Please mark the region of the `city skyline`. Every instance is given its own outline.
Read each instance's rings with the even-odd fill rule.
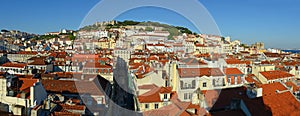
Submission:
[[[250,1],[239,1],[235,0],[225,1],[201,0],[200,1],[207,9],[214,19],[221,32],[222,36],[229,36],[233,39],[238,39],[245,43],[251,44],[257,41],[266,43],[266,47],[273,48],[295,48],[300,41],[297,37],[297,29],[300,25],[297,14],[300,10],[297,6],[298,1],[290,0],[283,2],[279,0],[274,0],[260,1],[256,0]],[[71,1],[67,0],[58,2],[52,1],[35,1],[31,2],[23,1],[4,1],[0,8],[2,11],[6,11],[0,21],[0,28],[10,30],[14,29],[34,33],[43,34],[47,32],[56,31],[63,28],[76,30],[85,16],[100,0],[91,0],[87,2],[81,0],[77,1]],[[183,26],[199,33],[193,24],[183,17],[172,11],[156,7],[142,7],[131,10],[125,12],[116,18],[116,20],[156,21],[177,26]],[[185,6],[181,6],[178,3],[179,7],[188,8]],[[27,14],[21,14],[23,13],[29,13]]]

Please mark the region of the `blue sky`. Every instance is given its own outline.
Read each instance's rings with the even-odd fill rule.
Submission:
[[[215,20],[223,36],[230,36],[234,39],[238,39],[245,43],[251,44],[257,41],[265,42],[267,47],[286,48],[300,48],[300,40],[298,35],[300,26],[300,13],[299,0],[199,0],[207,9]],[[15,29],[28,32],[42,34],[51,31],[57,31],[62,28],[73,29],[77,29],[83,19],[92,7],[100,1],[98,0],[21,0],[7,0],[1,1],[0,8],[1,12],[0,19],[0,29]],[[152,20],[175,25],[188,27],[194,31],[197,31],[195,27],[186,19],[174,12],[160,8],[150,7],[144,7],[142,8],[134,9],[124,13],[115,19],[120,20],[130,19],[134,20],[143,21]],[[190,7],[182,5],[181,8],[188,8]]]

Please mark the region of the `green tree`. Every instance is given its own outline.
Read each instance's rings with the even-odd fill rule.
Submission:
[[[154,29],[150,27],[146,27],[145,30],[146,31],[150,32],[153,31],[154,31]]]
[[[77,37],[72,34],[69,35],[70,40],[75,40],[76,38]]]
[[[174,28],[169,28],[168,31],[170,34],[168,37],[168,39],[172,40],[173,38],[174,40],[173,36],[178,36],[179,34],[179,33],[178,29]]]

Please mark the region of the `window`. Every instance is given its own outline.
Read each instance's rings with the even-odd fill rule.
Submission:
[[[155,104],[155,109],[158,109],[158,104]]]
[[[180,81],[180,85],[181,89],[184,88],[183,85],[183,81]]]
[[[97,104],[102,104],[103,99],[100,97],[101,98],[97,98]]]
[[[196,81],[194,79],[192,82],[192,88],[195,88],[196,85]]]
[[[184,99],[187,99],[187,93],[184,93]]]
[[[148,109],[149,108],[149,104],[145,104],[145,109]]]
[[[205,82],[203,82],[203,87],[207,87],[207,83]]]
[[[188,98],[189,99],[193,98],[192,97],[192,93],[189,93]]]
[[[164,94],[164,99],[167,99],[168,97],[168,95],[166,94]]]

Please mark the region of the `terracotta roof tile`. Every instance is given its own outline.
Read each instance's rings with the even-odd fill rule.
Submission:
[[[285,86],[292,87],[292,91],[295,92],[300,90],[300,86],[297,86],[296,83],[292,82],[293,81],[289,81],[285,83],[287,85]]]
[[[243,74],[239,69],[235,68],[225,68],[224,71],[225,74],[228,75],[243,75]]]
[[[38,82],[38,79],[31,79],[23,78],[19,78],[22,82],[22,84],[20,88],[20,91],[22,91],[32,86],[37,82]]]
[[[34,51],[21,51],[16,54],[21,54],[34,55],[38,54],[38,52]]]
[[[248,74],[245,78],[245,80],[249,83],[255,83],[257,85],[262,83],[259,81],[258,80],[254,74]]]
[[[186,102],[176,101],[178,102],[173,102],[172,104],[162,107],[158,109],[151,110],[143,112],[143,115],[148,116],[193,116],[200,115],[200,113],[202,113],[206,114],[205,109],[199,109],[201,108],[197,105],[195,105],[190,102]],[[197,114],[194,114],[187,111],[189,109],[195,109]],[[200,110],[203,111],[203,112],[200,112]]]
[[[197,47],[208,47],[206,45],[197,43],[197,44],[194,45]]]
[[[82,93],[86,93],[94,95],[103,95],[103,93],[99,87],[100,86],[97,86],[95,82],[91,81],[76,81],[58,80],[43,80],[42,83],[44,87],[47,92],[60,93],[70,93],[75,94]]]
[[[227,59],[225,60],[227,64],[247,64],[247,62],[242,61],[238,59]]]
[[[45,61],[43,60],[45,59],[35,59],[34,61],[28,64],[29,65],[46,65]]]
[[[160,94],[166,93],[170,93],[172,92],[172,88],[170,87],[158,87],[154,88],[151,90],[139,96],[138,95],[138,99],[140,103],[147,103],[158,102],[162,102],[161,97],[160,99]]]
[[[97,62],[88,62],[90,63],[86,63],[84,66],[84,68],[99,68],[112,69],[112,66],[108,64],[101,64]]]
[[[207,58],[211,56],[209,53],[205,53],[207,54],[198,54],[194,55],[195,57],[200,58],[202,57]]]
[[[60,105],[63,109],[72,110],[85,110],[85,106],[83,105],[70,105],[64,104],[60,104]]]
[[[287,61],[282,63],[286,66],[298,66],[296,65],[300,66],[300,62],[294,61]]]
[[[4,64],[1,66],[6,67],[11,67],[22,68],[26,68],[24,67],[28,65],[27,64],[21,63],[16,63],[8,62]]]
[[[272,115],[279,115],[277,116],[284,115],[300,115],[300,104],[299,102],[287,88],[282,85],[282,84],[278,82],[276,83],[266,84],[262,86],[263,88],[263,101],[265,105],[269,107],[272,112]]]
[[[278,79],[283,78],[291,77],[295,76],[287,72],[283,71],[266,71],[264,72],[260,72],[260,74],[261,74],[268,80]]]

